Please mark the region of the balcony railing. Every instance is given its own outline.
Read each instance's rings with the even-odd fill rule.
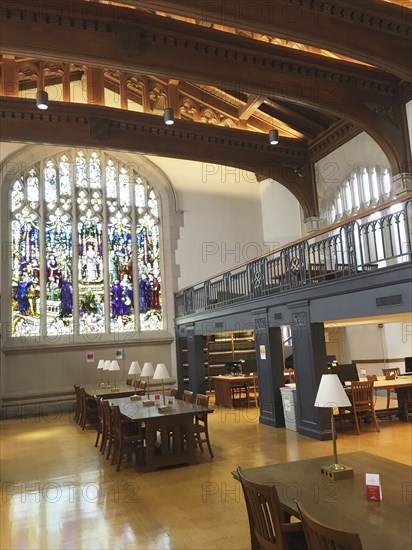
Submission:
[[[177,318],[202,312],[220,307],[251,301],[255,299],[301,288],[308,285],[319,284],[372,271],[396,264],[411,261],[412,256],[411,239],[412,215],[412,199],[408,198],[402,202],[393,202],[378,209],[372,210],[361,216],[318,232],[305,239],[299,240],[259,258],[215,276],[205,281],[179,291],[175,296],[176,314]]]

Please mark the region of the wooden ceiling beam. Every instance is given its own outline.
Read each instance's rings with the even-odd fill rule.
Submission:
[[[263,96],[252,94],[248,97],[247,103],[238,109],[238,118],[241,120],[248,120],[253,113],[262,105],[266,98]]]
[[[293,5],[283,0],[273,0],[269,2],[256,2],[252,3],[248,0],[237,0],[233,2],[193,2],[193,0],[128,0],[129,4],[139,7],[150,7],[154,9],[162,9],[168,13],[206,20],[220,25],[224,25],[298,42],[344,55],[378,67],[407,81],[411,80],[412,52],[410,41],[410,26],[412,10],[407,8],[407,1],[402,7],[379,0],[359,0],[355,2],[348,0],[334,0],[334,2],[324,2],[320,0],[304,0]]]
[[[0,112],[2,137],[6,141],[21,141],[34,143],[105,148],[159,155],[237,167],[278,181],[293,193],[301,205],[306,217],[317,216],[317,202],[313,183],[308,172],[307,178],[297,177],[294,171],[308,164],[308,148],[302,143],[284,137],[276,148],[270,145],[266,135],[180,120],[174,126],[168,127],[159,116],[93,105],[52,102],[48,110],[42,112],[36,109],[34,101],[8,97],[0,97],[2,108]]]
[[[181,82],[179,88],[182,95],[186,96],[204,106],[209,107],[223,115],[236,121],[238,117],[238,108],[231,103],[227,101],[221,96],[220,98],[201,87],[185,82]],[[268,132],[272,126],[260,118],[252,115],[247,122],[248,126],[260,132]]]
[[[326,127],[301,114],[293,107],[288,106],[274,100],[267,100],[266,104],[270,109],[274,116],[279,118],[286,124],[311,137],[315,137],[320,132],[325,130]],[[267,113],[269,110],[264,109]]]
[[[91,67],[113,69],[187,81],[193,81],[271,97],[320,110],[358,125],[379,144],[387,156],[394,175],[404,171],[412,162],[408,135],[404,127],[404,98],[397,78],[366,67],[319,57],[314,62],[314,56],[286,48],[278,48],[271,45],[166,18],[104,4],[87,3],[76,1],[62,4],[58,9],[44,0],[24,5],[24,10],[18,2],[2,3],[2,23],[1,46],[5,54],[30,55],[52,60],[84,63]]]

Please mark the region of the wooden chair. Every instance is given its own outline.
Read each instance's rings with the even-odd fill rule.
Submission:
[[[96,399],[97,413],[98,417],[97,418],[96,430],[97,434],[96,433],[95,447],[97,447],[99,443],[100,437],[103,433],[103,411],[102,406],[101,399]]]
[[[208,419],[209,413],[204,412],[195,415],[194,429],[195,433],[195,437],[196,445],[198,445],[201,452],[203,453],[203,443],[206,443],[210,454],[211,458],[214,456],[212,450],[209,437],[208,428]],[[209,407],[209,395],[198,394],[196,398],[196,404],[203,407]]]
[[[412,388],[398,388],[397,392],[398,394],[398,403],[400,415],[402,420],[407,421],[409,420],[409,416],[412,412]]]
[[[193,391],[188,390],[184,390],[183,395],[183,400],[188,403],[193,403],[195,402],[194,393]]]
[[[307,548],[302,523],[300,522],[290,523],[288,520],[290,519],[281,506],[275,485],[264,485],[255,483],[245,478],[240,467],[237,467],[237,476],[241,483],[245,500],[248,515],[251,539],[251,546],[253,550],[286,550],[290,548],[298,548],[302,549]]]
[[[116,471],[119,471],[122,459],[125,452],[130,451],[135,452],[137,461],[138,448],[140,446],[143,455],[144,443],[144,439],[143,432],[136,426],[129,422],[122,421],[120,410],[118,405],[110,405],[112,416],[112,422],[114,437],[114,447],[112,461],[112,465],[116,462]]]
[[[252,404],[257,408],[259,406],[258,385],[258,377],[257,373],[251,373],[253,379],[249,385],[248,395],[247,396],[248,400],[247,405]]]
[[[80,390],[80,385],[76,384],[74,384],[75,395],[76,401],[74,418],[75,422],[79,424],[80,422],[82,411],[82,396]]]
[[[328,526],[318,521],[305,511],[301,503],[296,502],[302,522],[308,548],[311,550],[326,550],[330,549],[343,550],[363,550],[361,541],[358,534],[335,529]]]
[[[83,386],[80,386],[79,390],[81,402],[81,414],[79,423],[83,431],[87,424],[91,424],[95,425],[97,421],[97,409],[96,402],[94,398],[87,395]]]
[[[177,397],[178,393],[178,389],[177,387],[174,387],[170,388],[170,390],[169,395],[172,396]]]
[[[400,369],[401,368],[396,367],[394,368],[386,368],[382,369],[382,372],[385,377],[386,380],[390,380],[394,379],[401,374]],[[388,409],[390,406],[391,392],[395,392],[394,388],[390,388],[388,389],[387,390],[387,403],[386,408]]]
[[[101,453],[106,456],[106,459],[109,459],[112,450],[114,438],[114,434],[113,427],[111,410],[109,401],[103,399],[101,400],[102,410],[102,418],[103,422],[102,433],[102,438],[100,448]]]
[[[352,410],[358,434],[360,434],[360,424],[359,420],[363,417],[370,418],[374,424],[378,432],[380,431],[374,407],[374,400],[373,391],[374,381],[351,381],[351,396]]]

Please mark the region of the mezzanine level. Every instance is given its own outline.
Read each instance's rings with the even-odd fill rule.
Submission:
[[[219,274],[204,281],[177,292],[175,296],[177,325],[183,323],[190,318],[215,316],[223,313],[233,306],[247,306],[251,308],[265,298],[273,298],[281,294],[294,292],[331,282],[349,280],[362,274],[373,273],[392,267],[403,267],[412,260],[412,194],[401,200],[396,200],[348,219],[277,249],[263,256]]]

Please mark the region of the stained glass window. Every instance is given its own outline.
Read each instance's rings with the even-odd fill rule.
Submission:
[[[36,170],[31,170],[25,177],[16,181],[11,190],[11,209],[12,213],[11,226],[12,278],[12,334],[18,336],[38,336],[40,331],[40,248],[39,179]]]
[[[145,185],[139,178],[136,182],[135,196],[138,214],[137,233],[137,255],[138,263],[140,324],[141,330],[157,330],[163,327],[161,275],[160,270],[160,254],[159,245],[160,239],[158,218],[153,214],[158,212],[158,204],[154,190]]]
[[[160,224],[159,214],[160,205],[156,191],[136,171],[101,152],[83,150],[49,158],[34,166],[10,187],[11,216],[10,221],[12,252],[12,336],[24,336],[88,334],[156,330],[163,329]]]

